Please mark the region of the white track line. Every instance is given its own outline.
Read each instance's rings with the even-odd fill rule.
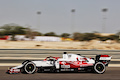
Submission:
[[[120,64],[109,64],[108,67],[120,67]]]
[[[16,66],[21,65],[21,63],[0,63],[0,66]]]
[[[111,61],[120,61],[120,59],[111,59]]]

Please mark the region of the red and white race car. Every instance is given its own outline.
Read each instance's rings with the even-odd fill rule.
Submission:
[[[48,57],[45,59],[41,61],[31,61],[27,60],[22,63],[22,65],[14,67],[11,68],[7,70],[7,73],[11,74],[18,73],[25,73],[32,74],[36,72],[43,72],[47,71],[54,72],[69,71],[73,71],[77,72],[84,71],[88,71],[95,72],[99,74],[103,74],[105,72],[106,68],[106,65],[107,67],[111,59],[111,56],[105,55],[97,55],[94,61],[94,58],[89,58],[82,56],[79,54],[68,54],[65,52],[64,51],[63,58],[55,57],[51,57],[53,56]]]

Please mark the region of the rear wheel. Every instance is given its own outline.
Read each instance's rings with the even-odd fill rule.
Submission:
[[[36,70],[36,65],[32,62],[27,62],[29,63],[25,64],[24,69],[25,72],[29,74],[33,74]]]
[[[105,65],[101,62],[97,62],[94,67],[94,71],[99,74],[103,74],[104,73],[106,69]]]

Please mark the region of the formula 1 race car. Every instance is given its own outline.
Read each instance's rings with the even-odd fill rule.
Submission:
[[[106,65],[107,67],[111,59],[111,56],[105,55],[96,55],[95,60],[93,59],[95,58],[89,58],[82,56],[79,54],[67,54],[65,51],[63,54],[63,58],[55,57],[51,57],[53,56],[48,57],[45,59],[41,61],[33,61],[27,60],[22,63],[22,65],[15,67],[13,67],[7,70],[7,73],[12,74],[17,73],[21,73],[19,72],[23,73],[32,74],[36,72],[43,72],[47,71],[54,72],[69,71],[79,72],[82,71],[88,71],[95,72],[99,74],[103,74],[105,72],[106,68]]]

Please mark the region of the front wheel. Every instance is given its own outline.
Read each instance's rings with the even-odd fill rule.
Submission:
[[[33,74],[36,70],[36,65],[32,62],[27,62],[29,63],[25,64],[24,69],[24,71],[28,74]]]
[[[97,62],[94,66],[94,71],[99,74],[103,74],[104,73],[106,69],[105,65],[101,62]]]

